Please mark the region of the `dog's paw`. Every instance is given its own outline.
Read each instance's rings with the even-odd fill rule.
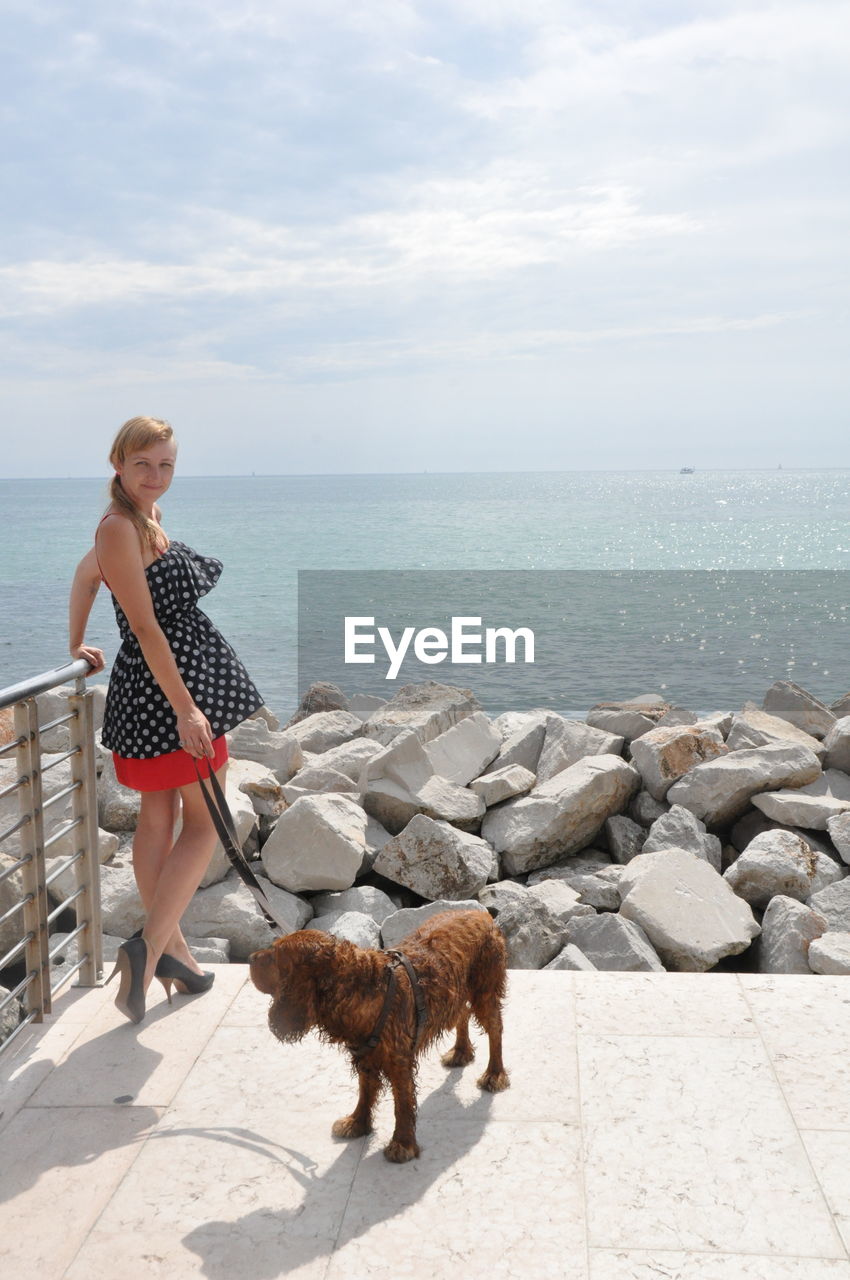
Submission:
[[[420,1155],[420,1147],[415,1143],[411,1146],[407,1146],[393,1139],[384,1150],[384,1155],[387,1160],[394,1163],[404,1163],[416,1158]]]
[[[351,1139],[364,1136],[372,1131],[371,1125],[359,1120],[353,1114],[337,1120],[332,1127],[332,1137],[340,1139]]]
[[[441,1056],[441,1063],[447,1068],[452,1068],[463,1067],[472,1061],[474,1057],[474,1049],[471,1045],[468,1049],[459,1049],[455,1047]]]
[[[477,1082],[479,1088],[492,1093],[499,1092],[507,1089],[510,1085],[510,1079],[508,1073],[503,1070],[500,1072],[486,1072],[481,1076]]]

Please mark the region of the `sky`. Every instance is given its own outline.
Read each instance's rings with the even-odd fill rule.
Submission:
[[[273,0],[87,0],[86,4],[1,0],[4,199],[0,211],[2,476],[103,475],[110,441],[124,419],[144,412],[173,422],[186,474],[461,471],[850,466],[847,381],[850,82],[850,6],[835,0]]]

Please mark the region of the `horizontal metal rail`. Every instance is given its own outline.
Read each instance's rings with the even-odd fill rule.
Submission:
[[[78,678],[87,676],[92,668],[85,659],[78,659],[65,665],[29,678],[16,684],[0,690],[0,709],[11,706],[26,699],[47,691]]]

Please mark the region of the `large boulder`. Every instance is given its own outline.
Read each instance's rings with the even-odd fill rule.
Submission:
[[[671,705],[659,695],[647,694],[630,700],[601,702],[592,706],[586,718],[588,724],[619,735],[629,742],[656,727],[659,720],[671,710]]]
[[[428,900],[444,899],[453,900],[467,899],[476,895],[497,870],[495,856],[487,841],[419,813],[414,816],[402,832],[384,845],[373,865],[374,872],[409,889]]]
[[[481,798],[488,808],[507,799],[526,793],[532,789],[536,781],[535,775],[523,766],[514,764],[502,768],[495,772],[486,774],[473,780],[469,785],[469,789]]]
[[[386,744],[403,731],[413,730],[422,743],[432,740],[468,716],[482,709],[471,691],[431,681],[419,684],[402,686],[390,700],[373,714],[364,724],[364,735]]]
[[[692,725],[652,728],[631,743],[632,762],[640,774],[645,788],[656,801],[664,801],[671,786],[698,764],[725,754],[726,748],[723,738],[718,729],[697,725]]]
[[[107,757],[97,784],[98,810],[98,822],[100,827],[112,832],[134,831],[137,825],[141,802],[141,793],[125,787],[118,782],[115,772],[113,760],[111,754]]]
[[[837,769],[850,774],[850,714],[837,720],[830,729],[824,740],[824,747],[826,752],[825,765],[826,769]]]
[[[705,824],[681,805],[675,805],[653,822],[643,846],[642,852],[655,852],[670,848],[685,849],[710,863],[719,872],[721,868],[721,841],[715,836],[707,833]]]
[[[503,738],[499,754],[484,772],[484,776],[510,766],[517,765],[536,775],[536,769],[545,738],[546,722],[549,712],[543,711],[533,717],[520,720],[508,735]],[[504,716],[493,721],[493,727],[500,731],[507,724],[512,725],[516,722],[512,719],[506,721]],[[513,717],[516,713],[508,713]]]
[[[544,739],[535,770],[538,783],[547,781],[571,766],[588,757],[608,754],[621,755],[624,742],[623,736],[593,726],[579,720],[572,720],[550,712],[546,717]]]
[[[325,794],[298,799],[280,818],[263,846],[261,857],[264,870],[272,882],[292,893],[315,890],[342,890],[352,886],[359,872],[366,848],[366,815],[362,808],[347,796],[336,794]]]
[[[282,792],[287,805],[292,806],[298,798],[320,793],[337,793],[359,795],[358,784],[349,776],[331,768],[310,764],[301,769],[289,782],[283,785]]]
[[[546,903],[529,891],[521,896],[512,897],[505,901],[496,918],[499,927],[505,937],[508,967],[514,969],[541,969],[561,951],[568,941],[566,923],[550,910]]]
[[[280,782],[266,766],[252,760],[231,758],[228,763],[226,775],[228,783],[247,795],[257,816],[276,818],[283,812],[286,804]]]
[[[846,932],[850,931],[850,875],[840,879],[813,893],[808,900],[808,905],[826,918],[830,930]]]
[[[827,817],[827,829],[831,841],[843,862],[850,865],[850,812],[845,812]]]
[[[643,929],[638,925],[618,914],[606,913],[575,918],[571,921],[568,928],[568,940],[577,947],[598,970],[627,972],[648,971],[664,971],[664,965]]]
[[[821,701],[792,681],[776,681],[767,691],[763,700],[764,711],[790,722],[816,738],[823,739],[829,732],[835,721],[835,714]]]
[[[568,943],[556,957],[542,968],[546,970],[596,971],[597,966],[591,962],[585,954],[573,943]]]
[[[822,761],[826,753],[824,745],[816,738],[789,721],[770,714],[752,702],[747,702],[739,713],[734,716],[731,728],[726,738],[727,747],[732,751],[753,748],[777,742],[794,742],[808,747]]]
[[[765,794],[752,795],[752,804],[771,820],[784,824],[825,831],[829,818],[850,810],[850,775],[835,769],[827,769],[814,780],[804,786],[770,791]]]
[[[310,928],[328,933],[340,939],[346,940],[366,949],[380,949],[381,930],[379,923],[367,914],[350,911],[338,912],[314,917],[310,922]]]
[[[801,787],[815,780],[821,774],[820,765],[815,753],[805,746],[781,742],[753,749],[737,751],[697,765],[670,787],[667,797],[670,804],[682,804],[710,827],[729,824],[742,815],[754,795],[784,787]]]
[[[329,915],[355,913],[369,916],[379,924],[397,910],[397,905],[389,895],[377,887],[369,885],[361,885],[343,891],[319,893],[309,901],[316,917]]]
[[[289,727],[288,733],[296,738],[304,752],[322,753],[362,735],[363,722],[346,710],[334,710],[315,713]]]
[[[515,875],[550,865],[560,857],[584,849],[599,832],[607,817],[622,810],[639,785],[638,773],[620,757],[611,754],[589,757],[569,767],[535,788],[530,795],[511,800],[487,813],[482,823],[481,833],[502,857],[504,867],[508,874]]]
[[[812,972],[824,975],[850,975],[850,932],[830,931],[812,941],[808,953],[809,965]]]
[[[627,865],[620,879],[622,898],[620,914],[641,926],[668,969],[705,972],[725,957],[743,952],[761,931],[749,905],[736,895],[709,863],[684,850],[671,850],[640,854]]]
[[[824,916],[798,900],[780,894],[773,897],[768,904],[761,922],[762,933],[755,944],[758,971],[765,973],[810,973],[809,952],[810,944],[827,930],[828,925]]]
[[[330,682],[316,682],[311,685],[303,696],[298,708],[286,725],[287,729],[315,714],[325,712],[339,710],[352,711],[349,701],[341,689],[336,685]]]
[[[577,917],[596,914],[594,907],[580,899],[579,892],[563,880],[547,879],[539,882],[523,891],[534,896],[545,905],[552,915],[565,925],[571,920]]]
[[[286,782],[303,766],[304,760],[301,744],[292,733],[271,731],[263,717],[253,717],[242,722],[227,734],[228,748],[230,757],[255,761],[263,765],[281,782]]]
[[[643,827],[624,814],[615,814],[604,821],[603,828],[604,836],[609,850],[616,863],[625,864],[642,850],[647,834]]]
[[[270,946],[281,930],[277,925],[273,930],[262,915],[253,895],[234,872],[223,881],[196,893],[185,912],[181,922],[184,934],[198,938],[224,938],[229,941],[233,961],[246,961],[253,951]],[[257,877],[283,927],[283,933],[292,932],[304,927],[312,916],[312,909],[304,900],[280,888],[263,876]]]
[[[477,827],[485,810],[484,802],[472,792],[434,774],[432,765],[416,732],[409,730],[397,734],[388,747],[366,765],[361,776],[360,785],[364,809],[394,835],[399,833],[415,815],[421,813],[437,820],[443,820],[467,830]]]
[[[320,757],[311,761],[311,765],[333,770],[344,775],[357,783],[365,767],[383,748],[379,742],[359,736],[330,748],[322,753]]]
[[[434,773],[464,787],[480,775],[499,753],[501,738],[483,712],[474,712],[441,734],[425,743],[424,748]]]

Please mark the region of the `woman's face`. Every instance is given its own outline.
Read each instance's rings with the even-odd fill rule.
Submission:
[[[123,489],[140,509],[149,513],[157,499],[167,490],[172,480],[176,456],[176,447],[173,440],[157,443],[147,449],[128,454],[122,463],[115,468],[120,477]]]

